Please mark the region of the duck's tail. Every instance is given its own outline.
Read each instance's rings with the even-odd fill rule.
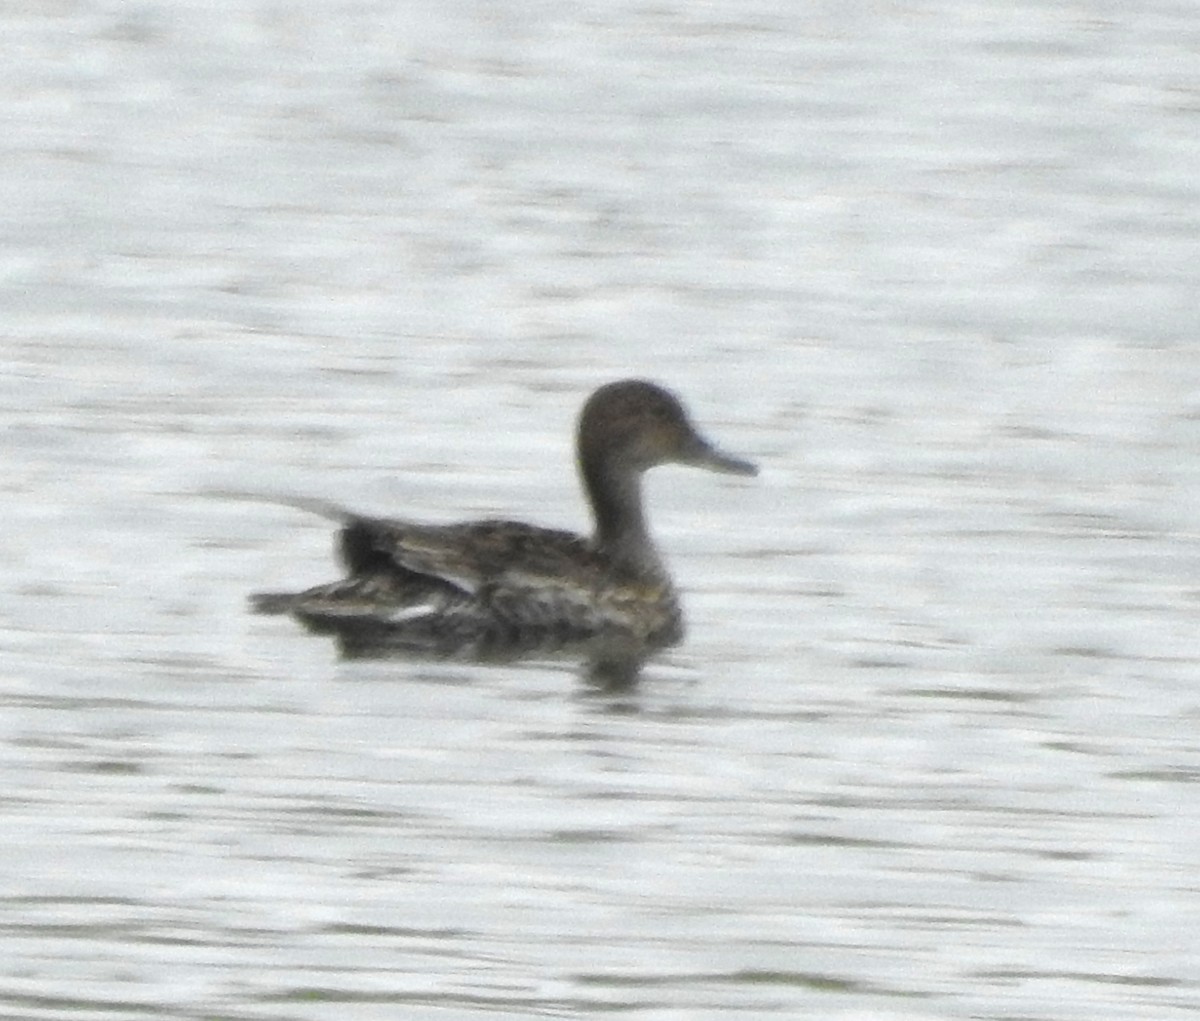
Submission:
[[[334,503],[317,498],[284,494],[275,494],[233,490],[212,490],[207,494],[222,499],[266,503],[291,507],[340,523],[345,524],[362,519],[363,516]]]
[[[301,593],[253,593],[249,599],[251,611],[255,613],[274,615],[291,613],[297,608]]]
[[[382,625],[390,629],[404,626],[406,622],[430,616],[437,618],[449,612],[461,612],[462,595],[448,586],[438,587],[437,583],[397,571],[379,571],[359,574],[294,593],[272,592],[255,593],[250,596],[250,607],[253,612],[263,614],[291,614],[312,629],[324,632],[341,628]]]

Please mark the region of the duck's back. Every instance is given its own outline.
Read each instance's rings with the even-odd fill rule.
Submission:
[[[347,516],[340,537],[341,553],[349,574],[344,580],[289,596],[263,595],[255,600],[261,612],[290,612],[314,630],[337,634],[348,651],[373,652],[388,648],[448,655],[499,656],[553,648],[599,638],[659,646],[672,644],[682,636],[680,610],[671,582],[657,572],[637,574],[621,569],[578,534],[509,521],[491,520],[444,526]]]

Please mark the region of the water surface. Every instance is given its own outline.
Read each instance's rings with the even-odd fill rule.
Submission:
[[[323,1019],[524,1017],[1163,1020],[1200,1011],[1197,637],[1200,353],[1195,335],[1200,195],[1196,20],[1189,6],[1158,0],[1126,12],[1102,3],[795,5],[784,3],[337,3],[313,7],[248,3],[10,4],[1,15],[0,419],[5,466],[0,698],[0,1006],[9,1019]],[[754,481],[663,468],[649,483],[653,521],[685,595],[692,633],[624,695],[600,696],[564,667],[346,662],[284,620],[248,616],[246,594],[331,578],[329,525],[288,508],[220,498],[230,490],[299,494],[436,520],[499,514],[583,529],[569,446],[575,413],[593,385],[646,374],[679,389],[713,439],[765,466]]]

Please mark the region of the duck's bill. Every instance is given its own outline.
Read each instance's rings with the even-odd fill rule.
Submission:
[[[695,466],[718,472],[746,476],[755,476],[758,472],[758,467],[753,463],[726,453],[708,444],[701,444],[692,453],[689,463]]]

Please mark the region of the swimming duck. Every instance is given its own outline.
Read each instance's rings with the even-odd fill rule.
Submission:
[[[577,464],[595,524],[591,537],[502,519],[441,526],[362,516],[327,505],[305,505],[341,522],[340,555],[348,573],[344,579],[293,594],[263,593],[252,596],[252,607],[259,613],[289,613],[313,631],[335,635],[347,655],[411,653],[491,659],[578,646],[593,646],[595,663],[624,663],[616,672],[628,673],[651,651],[680,642],[684,631],[678,596],[649,531],[642,502],[642,473],[660,464],[676,463],[745,476],[757,474],[754,464],[722,452],[699,434],[677,396],[657,384],[627,379],[601,386],[585,402],[577,428]]]

